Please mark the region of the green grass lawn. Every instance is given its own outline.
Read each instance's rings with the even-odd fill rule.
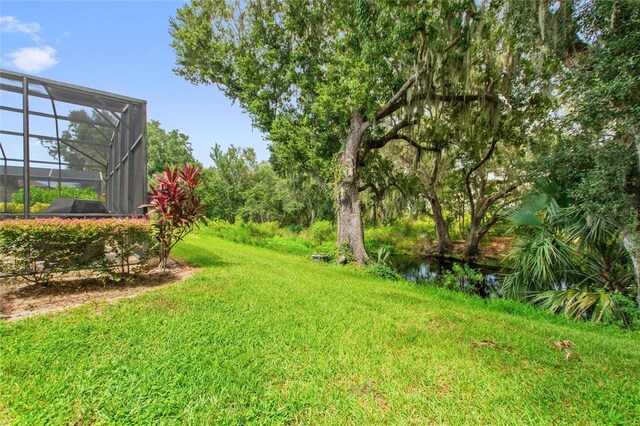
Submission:
[[[277,424],[288,423],[335,424],[442,424],[632,424],[640,419],[640,334],[607,327],[573,323],[506,300],[490,302],[443,291],[375,279],[358,270],[330,265],[315,264],[304,258],[194,235],[176,249],[176,254],[203,267],[190,280],[111,305],[95,303],[63,313],[0,325],[0,423],[21,424]],[[581,360],[566,361],[564,352],[552,346],[559,339],[572,341]],[[473,345],[482,339],[497,342],[499,348]]]

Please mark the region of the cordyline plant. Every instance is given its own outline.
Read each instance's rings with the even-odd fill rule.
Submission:
[[[142,206],[149,208],[148,215],[152,222],[159,245],[159,252],[160,262],[158,268],[166,271],[168,258],[172,248],[195,228],[202,214],[200,197],[196,193],[197,186],[201,183],[200,168],[186,164],[180,169],[167,167],[164,172],[156,177],[156,186],[150,186],[149,203]]]

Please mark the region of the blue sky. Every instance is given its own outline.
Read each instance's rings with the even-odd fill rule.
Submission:
[[[7,69],[147,100],[149,119],[158,119],[166,130],[177,129],[189,136],[197,158],[205,164],[210,164],[209,153],[213,144],[254,147],[259,159],[268,160],[267,144],[258,130],[252,128],[250,118],[213,86],[195,86],[172,73],[175,59],[168,30],[168,20],[184,2],[168,1],[11,1],[0,0],[0,11],[2,30],[0,34],[0,67]]]

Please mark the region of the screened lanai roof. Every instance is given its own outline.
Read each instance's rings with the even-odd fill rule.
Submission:
[[[146,101],[131,97],[0,69],[0,181],[0,216],[15,215],[16,211],[28,218],[32,212],[31,207],[34,203],[29,194],[31,187],[47,187],[58,192],[61,196],[69,192],[68,187],[80,189],[90,187],[95,190],[95,198],[103,200],[111,215],[128,215],[142,212],[138,207],[146,202]],[[24,199],[16,199],[21,196],[20,191],[24,192]],[[14,204],[23,202],[22,209]]]
[[[22,82],[24,76],[28,77],[29,82],[43,87],[44,91],[34,88],[30,88],[28,94],[35,97],[44,98],[91,108],[105,109],[113,113],[117,114],[121,112],[131,103],[138,104],[146,104],[145,100],[138,99],[103,91],[75,85],[23,74],[6,70],[0,70],[0,78]],[[2,82],[0,85],[0,90],[8,91],[22,94],[23,90],[21,86],[15,86]],[[102,123],[96,123],[98,126]]]

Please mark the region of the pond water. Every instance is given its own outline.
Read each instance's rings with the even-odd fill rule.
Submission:
[[[389,257],[390,263],[396,271],[408,280],[418,284],[427,284],[436,277],[443,272],[452,269],[455,263],[463,263],[452,260],[433,257],[424,257],[405,255],[393,255]],[[498,279],[499,268],[482,265],[469,264],[473,268],[481,271],[484,276],[482,282],[478,283],[476,287],[480,296],[488,298],[498,297],[502,295]]]

